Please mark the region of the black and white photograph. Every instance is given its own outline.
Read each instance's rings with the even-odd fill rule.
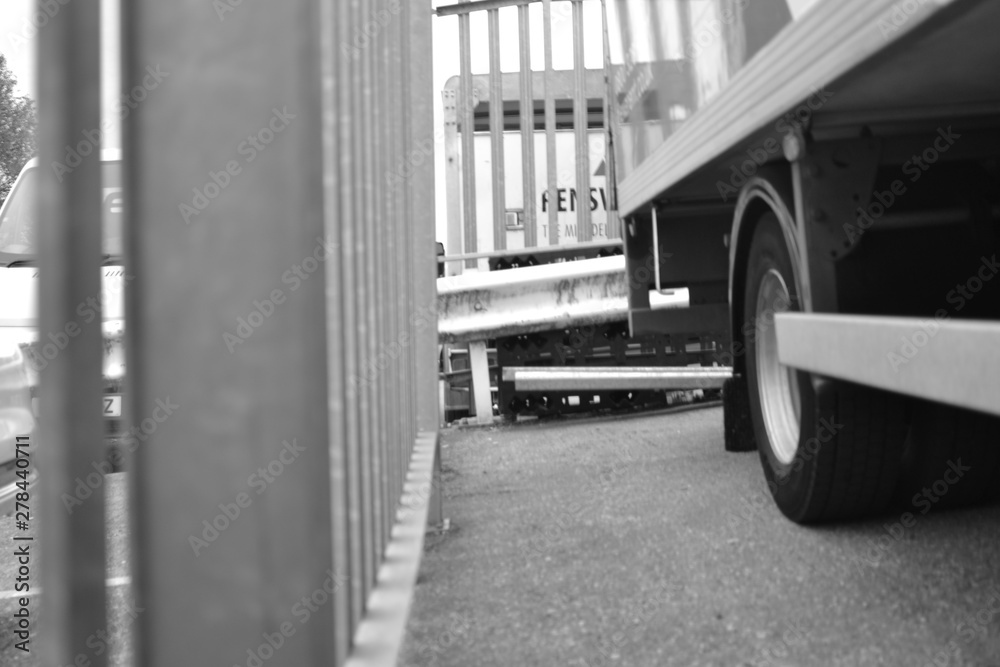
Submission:
[[[0,8],[0,667],[1000,667],[1000,1],[974,0],[5,0]]]

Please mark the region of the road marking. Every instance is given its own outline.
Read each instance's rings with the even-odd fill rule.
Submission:
[[[26,592],[8,591],[0,592],[0,600],[13,599],[23,597],[32,597],[41,594],[41,587],[35,587]],[[106,587],[112,588],[131,584],[131,576],[121,576],[112,578],[106,579]]]

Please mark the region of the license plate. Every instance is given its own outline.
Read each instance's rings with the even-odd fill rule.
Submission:
[[[118,394],[107,394],[103,396],[103,416],[108,417],[120,417],[122,413],[122,395]]]

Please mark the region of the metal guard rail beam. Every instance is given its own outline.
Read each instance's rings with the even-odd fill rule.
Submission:
[[[457,343],[545,331],[559,328],[624,320],[628,313],[625,261],[623,255],[603,258],[519,268],[489,273],[472,273],[437,279],[439,342]]]
[[[626,320],[628,315],[628,291],[624,255],[512,269],[487,273],[471,273],[437,279],[439,343],[457,343],[486,340],[492,338],[541,332],[571,326],[578,326]],[[688,305],[687,291],[680,290],[676,293],[658,295],[656,308],[682,308]]]

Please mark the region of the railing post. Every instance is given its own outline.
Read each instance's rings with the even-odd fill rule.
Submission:
[[[125,120],[128,273],[133,275],[126,301],[128,364],[132,423],[163,418],[136,452],[132,475],[135,587],[142,613],[137,620],[137,663],[150,667],[234,665],[275,653],[272,664],[329,665],[334,653],[334,609],[353,571],[333,570],[332,510],[330,437],[343,418],[335,413],[331,428],[327,375],[327,258],[339,252],[338,240],[325,237],[325,194],[335,196],[324,153],[333,137],[324,132],[323,44],[332,1],[290,0],[280,3],[171,3],[137,0],[123,4],[123,81],[134,83],[158,68],[164,81]],[[284,638],[279,649],[266,640],[277,634]]]
[[[82,0],[61,6],[39,32],[39,136],[41,163],[38,202],[39,294],[39,337],[44,345],[56,334],[68,335],[71,323],[78,331],[42,370],[40,392],[41,434],[28,450],[36,459],[41,481],[28,500],[39,503],[40,514],[38,539],[13,543],[39,555],[45,614],[30,649],[40,648],[41,664],[66,665],[87,648],[86,639],[105,627],[105,591],[104,488],[102,484],[79,504],[64,505],[64,498],[77,495],[78,482],[96,474],[106,457],[101,413],[103,340],[101,316],[85,323],[77,307],[101,297],[101,169],[99,147],[90,144],[91,153],[67,173],[53,172],[48,166],[65,163],[67,146],[77,147],[84,136],[101,128],[99,0]],[[95,667],[107,665],[107,654],[91,658]]]

